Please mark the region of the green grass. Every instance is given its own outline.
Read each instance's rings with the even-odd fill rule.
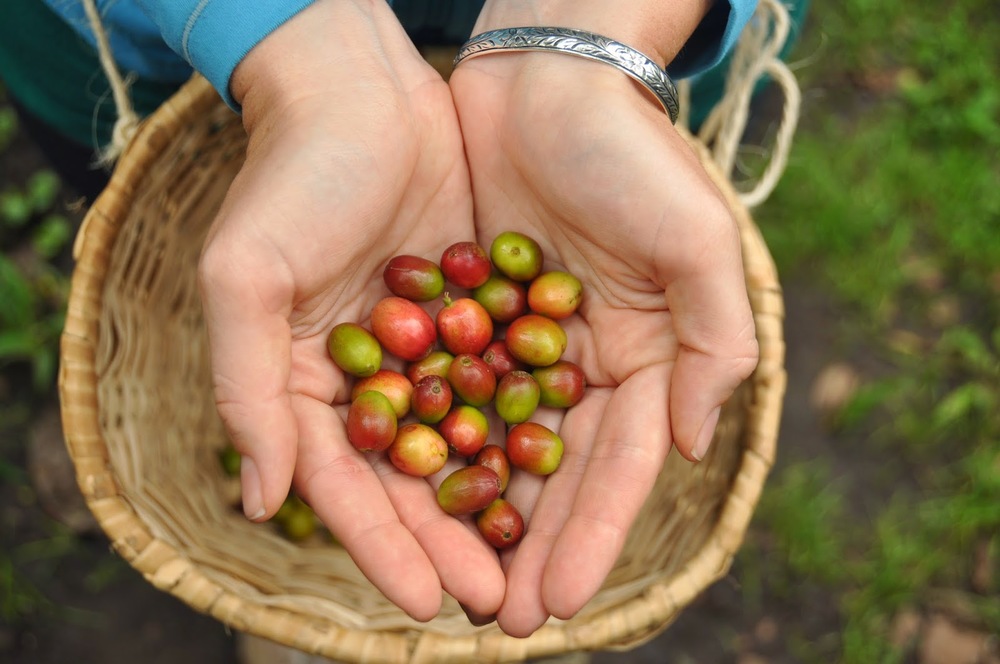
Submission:
[[[842,626],[835,648],[799,652],[805,661],[890,662],[905,658],[888,643],[892,617],[903,607],[925,607],[943,588],[962,596],[984,632],[1000,632],[1000,587],[971,588],[973,549],[986,543],[995,567],[1000,561],[1000,374],[1000,21],[994,3],[984,0],[919,4],[896,1],[852,0],[842,3],[814,3],[806,37],[796,51],[805,63],[798,71],[805,95],[804,115],[785,177],[772,198],[755,214],[785,281],[804,280],[832,296],[848,315],[839,322],[838,334],[864,345],[881,364],[878,378],[871,378],[833,422],[843,457],[856,454],[883,464],[880,486],[867,488],[867,493],[890,496],[869,512],[850,507],[852,492],[862,490],[856,477],[833,478],[834,459],[822,457],[788,466],[769,482],[756,517],[752,542],[763,542],[784,562],[764,580],[753,580],[800,609],[817,587],[835,599]],[[793,623],[785,625],[791,643],[809,643],[816,635]],[[752,547],[742,557],[752,570],[763,555]]]

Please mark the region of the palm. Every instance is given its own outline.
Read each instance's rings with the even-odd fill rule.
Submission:
[[[509,489],[512,498],[530,514],[529,530],[517,549],[504,557],[509,587],[498,620],[505,630],[522,636],[535,630],[550,614],[570,618],[597,590],[622,548],[626,534],[673,444],[688,458],[711,401],[718,405],[753,366],[750,351],[727,364],[729,385],[709,386],[696,375],[699,362],[720,353],[715,345],[752,332],[739,261],[739,245],[730,216],[697,160],[656,107],[642,98],[629,80],[605,66],[540,53],[536,56],[474,60],[458,69],[451,81],[472,175],[477,231],[485,239],[512,228],[539,239],[548,267],[568,270],[582,280],[585,296],[578,315],[565,322],[570,339],[566,356],[583,367],[590,386],[584,399],[564,416],[543,413],[559,431],[567,447],[561,469],[544,482],[528,477]],[[712,325],[741,327],[705,341],[703,331],[713,334]],[[698,296],[721,291],[718,301],[702,304]],[[724,288],[704,273],[706,266],[722,276]],[[715,315],[715,307],[729,307],[733,320]]]
[[[493,612],[503,595],[504,581],[494,554],[460,522],[443,518],[428,481],[402,475],[377,458],[365,459],[345,438],[344,415],[351,384],[329,358],[325,337],[334,324],[344,321],[365,322],[374,303],[385,294],[380,275],[387,260],[400,252],[436,257],[455,239],[472,239],[471,197],[459,130],[446,84],[428,68],[405,92],[406,116],[398,116],[399,99],[368,99],[366,114],[302,99],[292,108],[282,109],[282,124],[259,124],[251,133],[247,162],[234,183],[206,246],[202,269],[219,409],[238,448],[267,464],[262,495],[269,514],[276,509],[293,479],[297,490],[344,545],[362,569],[390,598],[420,620],[435,615],[443,588],[476,611]],[[470,562],[483,573],[474,580],[463,569]]]

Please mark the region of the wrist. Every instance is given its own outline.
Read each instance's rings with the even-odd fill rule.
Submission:
[[[631,0],[628,11],[622,10],[609,11],[606,0],[551,0],[544,2],[537,0],[487,0],[474,29],[474,33],[503,28],[526,26],[547,26],[572,28],[589,31],[621,42],[647,55],[662,68],[672,61],[712,6],[714,0]]]
[[[363,83],[369,89],[384,92],[392,87],[391,82],[381,86],[378,81],[391,81],[400,59],[415,56],[406,36],[392,12],[383,0],[319,0],[287,21],[254,47],[234,70],[230,82],[230,92],[243,110],[245,125],[253,126],[265,110],[289,110],[312,101],[321,104],[332,94],[344,100],[349,89]]]

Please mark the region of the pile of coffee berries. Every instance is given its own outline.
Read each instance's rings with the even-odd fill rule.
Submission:
[[[355,378],[346,424],[348,439],[362,452],[385,452],[395,467],[408,475],[425,477],[441,471],[449,457],[459,457],[468,463],[444,479],[436,496],[443,511],[456,516],[473,515],[484,538],[498,549],[518,542],[525,526],[516,508],[502,497],[512,471],[549,475],[560,465],[564,443],[553,430],[530,420],[539,406],[569,408],[582,398],[586,382],[581,367],[562,358],[568,339],[560,321],[575,313],[581,301],[582,284],[566,271],[543,271],[543,253],[536,240],[511,230],[496,237],[488,252],[476,242],[457,242],[446,249],[438,262],[411,255],[397,255],[386,264],[382,277],[390,293],[372,307],[370,329],[349,321],[335,326],[328,336],[328,350],[336,366]],[[505,445],[488,444],[490,418],[505,423]],[[405,361],[401,372],[383,367],[384,353]],[[447,283],[465,293],[455,299],[446,290]]]

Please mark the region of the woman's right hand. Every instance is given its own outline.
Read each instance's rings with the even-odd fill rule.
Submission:
[[[372,307],[385,293],[380,274],[389,257],[404,252],[436,259],[451,242],[474,239],[470,184],[459,127],[448,85],[423,61],[386,3],[357,0],[320,0],[281,26],[251,51],[234,72],[230,88],[242,107],[249,140],[246,159],[210,231],[201,260],[200,271],[216,401],[227,430],[242,456],[243,508],[250,519],[260,522],[275,514],[293,484],[368,577],[390,599],[418,621],[438,614],[444,589],[475,614],[491,615],[499,609],[506,584],[496,555],[474,531],[439,509],[431,482],[399,473],[382,457],[366,458],[347,441],[344,420],[351,384],[328,357],[326,336],[336,322],[365,322]]]

